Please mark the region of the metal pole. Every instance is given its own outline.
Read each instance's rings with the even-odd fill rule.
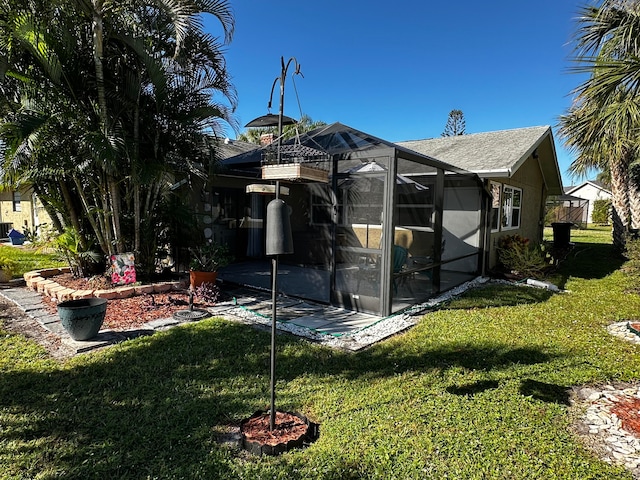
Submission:
[[[277,283],[278,261],[278,255],[274,255],[272,259],[272,316],[270,365],[271,372],[270,376],[271,394],[270,417],[270,431],[274,430],[275,426],[276,410],[275,406],[276,368],[276,349],[277,319]],[[284,57],[281,57],[280,96],[278,123],[277,154],[277,164],[281,164],[281,147],[283,127],[284,97],[284,87],[286,76],[286,68],[284,62]],[[276,179],[275,186],[275,198],[279,200],[280,190],[280,181]]]
[[[272,318],[271,341],[271,354],[270,358],[271,366],[271,379],[270,377],[271,393],[270,420],[270,431],[273,431],[275,427],[275,418],[276,414],[275,407],[275,385],[276,379],[275,375],[276,365],[276,333],[277,329],[276,324],[276,314],[277,310],[276,306],[277,292],[277,281],[278,261],[278,257],[276,254],[272,260]]]

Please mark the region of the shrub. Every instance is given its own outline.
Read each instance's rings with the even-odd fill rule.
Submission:
[[[625,273],[631,277],[633,284],[638,285],[640,282],[640,239],[631,237],[627,239],[625,246],[625,256],[628,260],[624,265],[623,269]]]
[[[544,244],[532,244],[528,239],[517,234],[504,236],[499,239],[497,252],[499,261],[506,269],[515,274],[522,277],[542,278],[556,263]]]
[[[95,268],[94,266],[100,263],[102,256],[93,250],[91,244],[86,248],[82,247],[79,233],[74,228],[66,228],[65,231],[53,239],[53,244],[58,253],[64,257],[71,270],[74,277],[85,277],[87,273],[92,272]]]
[[[602,199],[598,200],[595,200],[593,204],[592,221],[594,223],[604,225],[609,224],[610,220],[611,205],[611,200],[609,199],[607,200]]]
[[[209,303],[213,304],[217,302],[220,297],[221,293],[220,288],[216,284],[212,283],[205,282],[194,289],[194,294],[203,301]]]
[[[12,277],[15,273],[18,267],[17,262],[9,258],[4,256],[0,256],[0,270],[4,271],[7,277]]]

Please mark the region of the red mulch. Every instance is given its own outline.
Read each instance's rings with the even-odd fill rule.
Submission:
[[[636,436],[640,437],[640,399],[636,398],[631,398],[617,401],[611,409],[611,413],[615,413],[621,421],[623,429],[631,433]]]
[[[107,306],[107,310],[104,323],[102,328],[120,331],[140,328],[144,323],[161,318],[171,318],[175,311],[188,309],[189,298],[188,290],[139,295],[121,299],[109,299]],[[50,278],[62,286],[79,290],[92,289],[107,289],[114,288],[107,277],[99,276],[89,278],[75,278],[70,274],[62,274]],[[43,295],[43,302],[48,310],[52,313],[57,313],[56,301]],[[195,297],[194,302],[194,308],[205,308],[212,305],[198,301]]]
[[[289,413],[276,411],[274,429],[270,432],[270,414],[266,413],[262,415],[248,419],[242,426],[241,431],[247,440],[258,442],[259,444],[273,446],[293,440],[298,440],[307,433],[308,427],[300,418]]]

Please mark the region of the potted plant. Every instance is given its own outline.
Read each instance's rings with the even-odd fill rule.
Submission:
[[[0,256],[0,283],[4,283],[9,282],[12,278],[17,266],[16,262],[13,260],[3,256]]]
[[[190,283],[192,288],[195,288],[206,282],[215,284],[217,277],[217,270],[229,264],[232,259],[229,249],[226,245],[219,244],[212,241],[208,241],[202,245],[190,249],[191,258],[189,266],[190,268]]]

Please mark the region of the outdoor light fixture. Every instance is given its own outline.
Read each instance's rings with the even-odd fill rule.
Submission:
[[[267,255],[272,255],[272,317],[271,340],[271,376],[270,381],[271,393],[270,416],[270,430],[274,430],[276,413],[275,402],[276,335],[277,331],[276,319],[277,309],[277,287],[278,255],[293,253],[293,246],[288,208],[280,198],[280,181],[275,179],[275,199],[270,202],[267,207],[266,232]],[[261,127],[278,126],[277,147],[277,164],[281,164],[282,154],[282,140],[283,126],[297,123],[294,119],[284,116],[284,101],[285,83],[288,70],[291,64],[295,64],[295,71],[293,75],[300,74],[300,66],[295,58],[291,57],[285,65],[284,57],[281,57],[281,71],[280,76],[276,77],[272,85],[268,106],[268,114],[257,118],[247,123],[246,127]],[[275,86],[279,81],[280,87],[280,95],[279,112],[277,116],[270,113]]]

